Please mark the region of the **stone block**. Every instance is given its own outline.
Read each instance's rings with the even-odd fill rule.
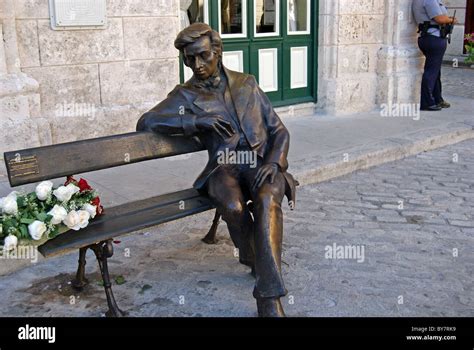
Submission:
[[[38,36],[37,29],[37,24],[36,20],[17,20],[16,23],[18,48],[20,60],[21,67],[27,67],[38,66],[40,65],[39,50]]]
[[[342,114],[347,114],[365,111],[372,111],[375,107],[375,102],[376,76],[368,73],[362,73],[357,75],[357,78],[349,76],[346,78],[339,77],[338,85],[336,91],[336,109]]]
[[[446,53],[448,55],[456,56],[460,56],[463,55],[464,43],[464,33],[465,29],[464,26],[455,26],[453,31],[451,43],[448,47]]]
[[[360,73],[375,72],[377,65],[377,52],[380,46],[376,45],[359,45],[355,46],[351,45],[339,46],[338,51],[338,75],[345,74],[355,74]]]
[[[337,45],[338,41],[338,37],[339,23],[340,16],[328,15],[320,15],[319,18],[319,46]]]
[[[178,18],[179,0],[156,0],[152,1],[148,0],[107,0],[107,12],[108,16],[121,17],[138,16],[142,17],[151,16],[174,16]]]
[[[339,4],[332,0],[321,0],[317,3],[319,3],[319,16],[332,14],[333,15],[337,14],[339,10]]]
[[[49,7],[48,0],[14,0],[15,11],[15,15],[17,19],[25,18],[38,19],[40,18],[45,19],[49,18]]]
[[[24,119],[30,117],[30,103],[29,99],[27,95],[18,95],[16,96],[7,96],[0,99],[0,114],[2,117],[2,119]]]
[[[39,43],[42,65],[82,64],[88,63],[121,60],[124,58],[123,37],[122,23],[121,19],[111,18],[107,22],[106,29],[100,29],[73,30],[65,31],[55,31],[51,29],[49,20],[38,20]]]
[[[339,20],[338,33],[338,44],[341,45],[345,44],[352,45],[361,43],[363,33],[362,32],[362,25],[363,21],[362,16],[358,15],[342,15]]]
[[[444,0],[443,3],[449,8],[465,8],[466,6],[466,1],[464,0]]]
[[[51,67],[31,68],[25,68],[24,72],[31,76],[39,82],[40,87],[42,116],[47,116],[56,115],[58,108],[65,104],[74,103],[82,103],[91,104],[96,106],[100,104],[100,95],[98,69],[97,65],[92,64],[86,65],[60,66]]]
[[[339,47],[337,46],[320,46],[318,49],[318,61],[319,67],[318,72],[319,80],[324,77],[325,78],[336,78],[337,75]]]
[[[124,41],[126,56],[127,59],[150,59],[163,58],[178,57],[179,53],[175,48],[173,44],[178,31],[178,18],[170,17],[152,17],[148,18],[123,18],[124,34]]]
[[[361,0],[357,1],[349,0],[340,0],[338,1],[340,5],[339,10],[341,15],[346,14],[353,14],[351,15],[360,14],[371,14],[373,9],[373,0]]]
[[[100,69],[101,91],[102,100],[105,105],[123,105],[147,102],[157,102],[165,98],[170,91],[179,83],[179,72],[178,59],[133,61],[106,63],[100,64]]]
[[[52,141],[55,143],[67,142],[100,137],[116,134],[131,132],[135,131],[136,123],[142,114],[148,110],[148,106],[144,107],[126,106],[125,107],[111,108],[107,107],[103,108],[98,108],[93,117],[84,116],[76,117],[54,117],[50,118]]]
[[[21,119],[6,119],[2,118],[0,121],[0,129],[7,132],[2,132],[2,136],[0,139],[0,153],[3,157],[4,152],[39,146],[41,145],[36,119],[23,118]],[[42,132],[47,131],[49,130],[42,130]]]
[[[384,17],[381,15],[373,16],[374,15],[362,16],[362,34],[361,43],[383,43],[384,27]]]

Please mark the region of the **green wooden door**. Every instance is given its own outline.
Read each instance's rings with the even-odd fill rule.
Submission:
[[[206,10],[207,22],[222,35],[224,46],[223,64],[230,69],[253,74],[274,105],[279,106],[305,102],[316,101],[317,44],[316,40],[317,18],[317,0],[206,0],[195,1],[199,3],[205,2],[201,8]]]

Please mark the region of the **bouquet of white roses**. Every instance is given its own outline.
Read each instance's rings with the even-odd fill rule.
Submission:
[[[76,231],[86,227],[90,220],[103,213],[103,208],[100,203],[100,199],[96,191],[91,188],[87,181],[82,178],[78,181],[70,175],[63,186],[54,189],[52,181],[42,181],[36,188],[34,192],[24,194],[14,191],[4,198],[0,198],[0,244],[3,239],[3,251],[9,251],[15,249],[20,241],[29,244],[40,244],[62,233],[71,229]]]

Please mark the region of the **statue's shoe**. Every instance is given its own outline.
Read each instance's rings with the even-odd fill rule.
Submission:
[[[286,317],[281,303],[280,298],[257,298],[257,308],[259,317],[271,317],[275,318],[280,317]]]

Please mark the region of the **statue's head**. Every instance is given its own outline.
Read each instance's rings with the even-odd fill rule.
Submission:
[[[206,80],[214,74],[218,68],[222,58],[222,41],[219,34],[208,25],[203,23],[194,23],[183,30],[179,33],[174,43],[175,47],[181,52],[183,56],[184,64],[192,69],[195,77],[201,80]]]

